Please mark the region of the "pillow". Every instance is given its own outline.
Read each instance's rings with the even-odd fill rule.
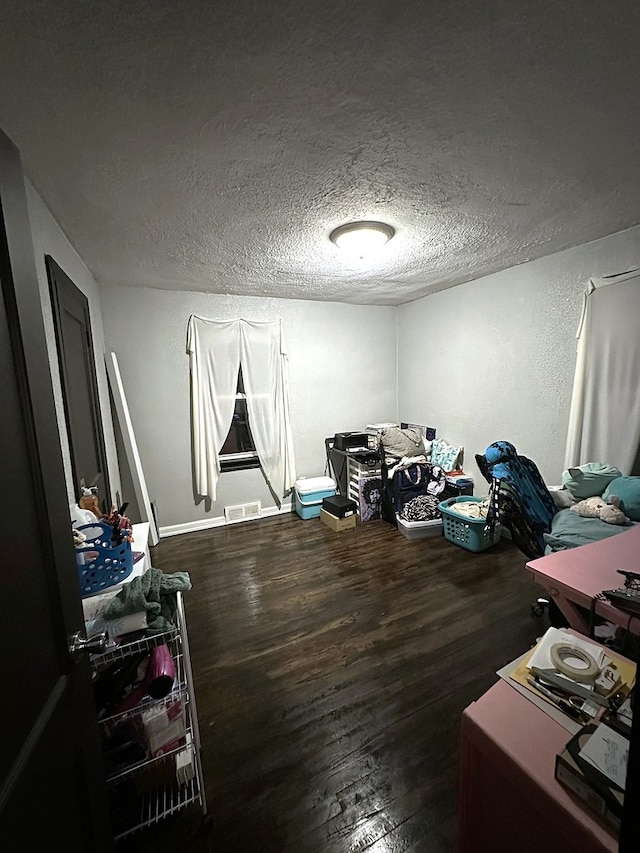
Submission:
[[[549,486],[548,490],[551,495],[556,506],[561,509],[564,508],[569,508],[576,503],[575,499],[569,490],[559,485],[557,486]]]
[[[577,467],[570,468],[564,471],[562,475],[563,484],[577,500],[595,496],[601,496],[611,481],[622,476],[620,471],[615,467],[596,462],[590,462]]]
[[[617,496],[620,501],[620,509],[633,521],[640,522],[640,476],[620,476],[609,483],[603,495],[603,499],[608,501],[611,496]]]
[[[383,430],[380,439],[386,456],[394,456],[398,458],[407,457],[415,457],[425,454],[425,446],[423,438],[418,430],[411,428],[401,429],[398,427],[390,427]]]

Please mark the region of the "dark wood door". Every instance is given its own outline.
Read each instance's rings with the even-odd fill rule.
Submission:
[[[1,715],[0,762],[0,845],[4,851],[62,849],[68,852],[112,850],[88,660],[72,661],[68,648],[70,636],[83,625],[63,468],[20,157],[10,140],[0,131],[0,365],[3,395],[0,408],[1,466],[3,497],[0,519],[2,614],[2,679],[4,690]]]
[[[96,480],[99,490],[98,494],[103,510],[108,512],[110,508],[110,492],[108,479],[103,428],[100,412],[88,300],[52,257],[47,255],[46,264],[51,296],[62,391],[76,497],[81,496],[80,485],[90,486]]]

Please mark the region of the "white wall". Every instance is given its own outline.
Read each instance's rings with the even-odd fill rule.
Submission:
[[[282,318],[288,347],[292,424],[298,476],[320,476],[325,468],[324,439],[338,431],[362,429],[367,423],[396,419],[396,308],[265,298],[253,298],[106,286],[101,292],[106,348],[116,352],[151,501],[156,505],[160,527],[205,525],[222,517],[224,506],[258,499],[264,508],[275,506],[260,470],[222,473],[218,487],[218,500],[211,506],[194,498],[190,438],[189,375],[185,336],[190,313],[214,319],[242,318],[260,321]]]
[[[399,307],[398,402],[401,419],[437,427],[439,437],[465,447],[465,469],[474,475],[477,494],[486,494],[487,484],[478,473],[474,457],[495,440],[510,440],[521,454],[534,459],[549,486],[561,482],[576,350],[575,334],[582,307],[582,295],[588,279],[640,266],[640,226],[626,231],[443,291]]]
[[[27,199],[44,322],[60,436],[69,501],[76,502],[79,496],[73,481],[57,355],[54,326],[45,260],[45,254],[50,254],[88,300],[95,358],[101,415],[104,431],[109,477],[112,492],[110,496],[100,494],[114,502],[116,491],[120,491],[120,484],[104,359],[103,333],[98,286],[89,271],[75,251],[31,184],[25,180]]]
[[[472,458],[500,437],[512,441],[520,452],[535,459],[548,483],[560,482],[575,360],[575,335],[586,279],[640,266],[640,226],[394,308],[266,298],[249,298],[119,287],[99,288],[34,189],[26,181],[27,195],[69,498],[75,501],[44,256],[50,254],[88,298],[112,492],[121,490],[103,355],[112,349],[117,354],[151,498],[157,508],[160,526],[206,524],[221,517],[225,505],[258,499],[268,508],[274,503],[259,470],[222,474],[218,500],[212,507],[196,499],[192,492],[186,323],[191,313],[222,320],[240,316],[257,321],[283,317],[289,349],[292,416],[298,475],[316,476],[324,472],[324,438],[340,430],[359,429],[369,422],[400,419],[436,426],[441,437],[465,447],[465,468],[475,476],[477,493],[487,492]]]

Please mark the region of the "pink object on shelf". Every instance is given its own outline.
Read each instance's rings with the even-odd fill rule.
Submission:
[[[149,656],[144,678],[119,704],[116,709],[116,713],[121,713],[130,710],[140,703],[147,694],[156,699],[160,699],[167,695],[172,689],[175,677],[175,664],[169,648],[166,643],[153,648]]]

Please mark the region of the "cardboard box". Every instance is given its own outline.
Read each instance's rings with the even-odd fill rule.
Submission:
[[[355,501],[341,495],[335,495],[335,496],[323,498],[322,507],[326,512],[337,518],[343,518],[356,514],[357,510],[357,505]]]
[[[356,514],[342,518],[339,518],[322,509],[320,513],[320,517],[323,523],[336,532],[340,532],[346,530],[356,528]]]

